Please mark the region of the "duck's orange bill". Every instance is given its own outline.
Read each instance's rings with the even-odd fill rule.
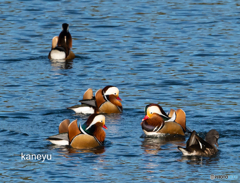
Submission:
[[[146,115],[143,119],[144,120],[148,119],[150,118]]]
[[[120,97],[117,97],[117,100],[123,101],[122,100]]]
[[[103,128],[108,129],[105,124],[104,126],[103,124]]]

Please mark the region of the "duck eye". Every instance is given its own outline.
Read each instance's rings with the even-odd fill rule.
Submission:
[[[150,114],[153,114],[153,112],[150,112]]]

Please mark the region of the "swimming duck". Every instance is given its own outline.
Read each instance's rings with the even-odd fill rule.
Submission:
[[[105,124],[105,116],[103,115],[96,114],[92,114],[84,124],[78,128],[77,121],[78,120],[74,120],[74,121],[70,123],[68,119],[61,122],[59,126],[59,133],[58,135],[50,136],[47,140],[56,145],[69,145],[74,148],[82,149],[93,148],[98,146],[102,146],[104,144],[105,136],[105,132],[102,128],[108,129],[107,128]]]
[[[168,134],[175,134],[184,136],[186,131],[186,116],[185,112],[181,109],[177,109],[176,111],[172,109],[171,109],[169,114],[167,116],[167,114],[162,108],[162,107],[157,104],[150,104],[145,107],[145,116],[143,119],[141,123],[142,128],[144,132],[147,136],[165,136]]]
[[[186,144],[186,148],[185,148],[178,146],[178,149],[182,152],[184,156],[211,156],[218,152],[216,145],[218,148],[218,144],[219,134],[215,129],[212,129],[206,134],[205,141],[200,137],[196,134],[196,130],[191,133],[191,135]]]
[[[65,24],[62,24],[62,32],[57,36],[53,37],[52,42],[52,48],[50,52],[49,53],[48,57],[49,59],[58,60],[67,60],[74,59],[75,57],[74,53],[70,50],[72,47],[72,39],[71,35],[69,31],[69,26],[67,23],[63,23]]]
[[[94,113],[121,113],[123,109],[122,106],[121,101],[120,103],[121,99],[119,96],[119,90],[118,88],[114,86],[109,85],[101,89],[100,89],[96,92],[95,96],[93,96],[93,92],[91,88],[90,88],[84,93],[83,98],[83,99],[79,101],[83,104],[79,105],[77,105],[67,108],[73,110],[77,113],[91,114]]]

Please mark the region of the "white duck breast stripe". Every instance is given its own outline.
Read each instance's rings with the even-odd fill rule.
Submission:
[[[159,126],[159,128],[157,128],[158,126],[157,127],[155,127],[155,129],[153,131],[158,132],[160,129],[162,129],[163,126],[163,124],[161,126]],[[156,129],[156,131],[155,130]],[[156,128],[157,128],[157,129]]]
[[[154,131],[159,127],[157,126],[152,130]]]
[[[106,91],[105,95],[109,95],[113,94],[118,96],[119,94],[119,89],[116,87],[111,87]]]
[[[80,123],[79,127],[81,132],[83,132],[83,133],[88,135],[82,128]]]
[[[81,132],[84,132],[82,133],[90,136],[92,135],[87,134],[83,129],[82,130],[81,123],[79,127]],[[102,145],[102,143],[94,136],[93,136],[95,139],[99,144],[100,145]],[[82,134],[77,135],[76,137],[80,135]],[[73,140],[75,138],[74,136]],[[87,130],[87,129],[86,128],[86,130]]]
[[[98,122],[103,122],[104,121],[105,123],[105,116],[103,115],[98,115],[93,119],[92,123],[85,129],[87,130],[92,126]]]

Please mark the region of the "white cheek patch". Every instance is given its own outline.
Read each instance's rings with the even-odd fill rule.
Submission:
[[[101,123],[105,124],[105,116],[103,115],[98,115],[93,119],[92,123],[85,129],[87,130],[92,126],[98,122],[103,122]]]
[[[111,87],[106,91],[105,95],[113,95],[111,94],[118,96],[119,94],[119,89],[116,87]]]
[[[149,114],[153,113],[152,114],[154,113],[161,114],[161,112],[157,106],[152,106],[147,109],[147,113],[151,113]]]

